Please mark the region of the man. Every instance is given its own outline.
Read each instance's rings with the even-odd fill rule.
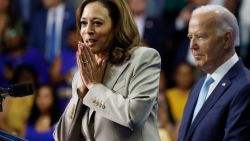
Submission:
[[[250,111],[249,113],[250,105],[250,71],[246,69],[242,62],[237,55],[234,47],[239,45],[239,28],[235,16],[226,9],[221,6],[215,5],[208,5],[200,7],[193,11],[189,24],[188,36],[190,39],[190,48],[195,60],[196,66],[205,72],[207,76],[198,81],[191,91],[189,98],[186,105],[179,133],[179,141],[226,141],[230,140],[241,141],[245,141],[250,140]],[[209,77],[212,83],[203,84],[205,79],[208,79]]]
[[[69,47],[69,46],[67,42],[67,32],[71,27],[75,26],[75,11],[76,10],[64,3],[64,0],[42,0],[43,5],[45,9],[34,14],[33,19],[32,17],[31,23],[29,39],[29,45],[32,47],[40,49],[43,54],[48,62],[51,64],[53,63],[56,57],[60,56],[61,50]]]

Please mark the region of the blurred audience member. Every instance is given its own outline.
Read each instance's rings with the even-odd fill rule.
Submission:
[[[197,7],[199,6],[208,4],[209,0],[190,0],[186,1],[188,2],[186,6],[180,11],[177,17],[174,22],[170,25],[173,29],[171,33],[170,32],[171,40],[171,45],[168,51],[168,57],[170,61],[168,62],[168,66],[172,66],[167,68],[168,72],[167,73],[169,77],[169,87],[173,87],[174,85],[174,81],[172,77],[170,77],[174,75],[176,68],[178,64],[184,61],[188,62],[194,66],[194,59],[189,49],[189,39],[187,38],[188,28],[188,23],[190,19],[192,11]]]
[[[61,51],[62,48],[66,48],[68,47],[67,38],[66,36],[68,28],[75,26],[75,9],[72,8],[65,4],[63,0],[42,0],[45,9],[35,14],[34,15],[31,21],[30,33],[29,38],[29,42],[30,46],[36,48],[40,49],[40,50],[46,58],[49,63],[52,64],[55,58],[59,55],[60,55]]]
[[[178,14],[181,10],[187,3],[187,0],[164,0],[164,6],[163,15],[167,24],[168,25],[172,23],[176,18],[178,15]]]
[[[55,123],[59,120],[60,115],[59,111],[59,107],[57,99],[57,95],[54,91],[52,87],[48,85],[43,85],[38,88],[37,93],[34,98],[34,102],[31,111],[28,121],[26,129],[25,139],[29,140],[30,141],[53,141],[53,135],[54,127]]]
[[[162,141],[176,141],[177,137],[176,130],[177,130],[175,126],[176,123],[174,118],[172,114],[170,106],[165,95],[165,93],[160,93],[158,99],[158,104],[159,106],[157,114],[158,122],[158,127],[161,140]]]
[[[192,86],[192,85],[194,82],[194,70],[192,66],[186,62],[182,62],[184,63],[180,63],[177,67],[174,80],[175,80],[176,86],[172,88],[168,89],[166,95],[169,101],[173,115],[176,121],[179,122],[181,121],[183,112],[187,99],[189,95],[189,91]]]
[[[77,45],[79,40],[80,40],[76,31],[75,25],[74,27],[69,28],[69,29],[67,32],[67,41],[69,45],[69,48],[62,49],[61,55],[55,58],[55,60],[52,66],[50,71],[51,81],[54,87],[55,86],[56,87],[56,91],[59,95],[60,106],[62,110],[64,110],[71,96],[71,81],[73,78],[73,74],[75,73],[76,69],[76,59],[75,55],[78,47]]]
[[[2,130],[5,130],[11,133],[14,133],[20,136],[24,136],[24,131],[27,119],[28,119],[33,101],[33,95],[29,95],[31,96],[19,97],[7,97],[5,98],[3,108],[4,106],[4,112],[0,115],[1,117],[0,126],[3,126]],[[12,84],[29,83],[33,85],[35,91],[38,85],[37,76],[37,75],[35,71],[32,66],[28,65],[21,65],[16,68],[14,72],[14,75],[12,80]]]
[[[43,6],[41,0],[11,0],[12,2],[12,6],[11,6],[13,11],[14,11],[16,15],[18,15],[24,24],[24,33],[26,38],[27,38],[28,32],[30,24],[31,18],[32,17],[34,13],[43,9]]]
[[[151,47],[157,50],[160,54],[162,58],[162,68],[165,72],[166,61],[164,58],[166,55],[166,47],[168,39],[168,36],[167,29],[164,23],[164,19],[163,21],[160,17],[152,17],[148,16],[146,12],[148,3],[147,2],[149,1],[145,0],[127,0],[129,6],[133,14],[139,33],[142,40],[142,41],[150,47]]]
[[[66,4],[69,5],[75,9],[77,9],[77,8],[81,3],[83,1],[79,0],[65,0]]]
[[[20,23],[20,19],[14,15],[16,14],[11,10],[11,4],[12,6],[11,0],[0,0],[0,53],[1,55],[3,51],[4,53],[4,47],[3,43],[4,37],[4,33],[7,27],[17,27],[15,28],[19,27],[19,29],[21,25]]]
[[[249,16],[248,14],[250,13],[250,1],[248,0],[242,0],[241,8],[239,12],[239,22],[240,26],[241,40],[240,50],[240,54],[243,58],[246,66],[249,68],[250,68],[250,18],[245,18]]]
[[[27,46],[24,39],[23,29],[21,25],[17,25],[15,26],[10,26],[6,27],[6,28],[3,35],[4,39],[3,41],[5,52],[4,54],[0,55],[1,60],[0,65],[0,85],[3,87],[8,87],[12,78],[14,69],[18,66],[23,64],[27,64],[32,65],[38,75],[38,79],[39,83],[47,83],[49,78],[48,77],[48,66],[44,58],[37,49],[31,48]]]
[[[147,0],[147,10],[146,8],[147,13],[146,11],[147,15],[149,15],[151,17],[162,17],[163,15],[164,8],[164,4],[165,0]]]

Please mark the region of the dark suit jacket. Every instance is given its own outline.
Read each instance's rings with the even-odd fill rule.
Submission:
[[[178,141],[232,141],[250,141],[250,76],[250,71],[246,69],[241,61],[238,61],[221,80],[216,87],[204,104],[200,111],[194,120],[192,124],[191,124],[193,113],[200,90],[204,81],[204,78],[199,81],[194,87],[191,92],[184,111],[183,120],[181,124]]]
[[[33,47],[40,49],[45,55],[46,41],[46,33],[47,15],[48,11],[47,10],[43,10],[43,11],[36,13],[32,19],[31,24],[30,34],[29,39],[29,44],[32,48]],[[63,23],[62,30],[61,46],[62,48],[66,48],[68,47],[67,38],[67,31],[71,28],[75,26],[75,19],[76,21],[75,14],[75,10],[72,8],[66,5],[65,6],[64,12],[65,10]]]

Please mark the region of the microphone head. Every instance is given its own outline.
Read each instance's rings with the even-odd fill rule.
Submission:
[[[14,84],[10,86],[9,85],[8,91],[9,89],[9,95],[15,97],[20,97],[27,96],[33,94],[33,89],[32,84],[26,83],[22,83],[24,84]]]

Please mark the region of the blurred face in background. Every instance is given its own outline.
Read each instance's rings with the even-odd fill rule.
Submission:
[[[30,71],[25,70],[21,70],[23,71],[21,72],[19,78],[18,79],[18,83],[30,83],[35,84],[35,79],[33,75],[32,75]]]
[[[38,91],[38,95],[36,99],[36,103],[38,107],[43,114],[43,112],[46,113],[50,109],[53,103],[53,93],[52,89],[48,86],[45,86],[41,87]]]
[[[175,76],[175,80],[179,88],[180,87],[182,89],[190,89],[190,88],[192,85],[194,77],[193,75],[193,71],[191,67],[190,65],[189,67],[189,65],[185,63],[180,63],[182,64],[178,65]]]
[[[61,0],[42,0],[44,7],[47,8],[55,7],[61,3],[63,1]]]
[[[131,10],[134,15],[140,15],[145,14],[147,7],[147,0],[128,0],[128,4]]]
[[[4,33],[4,42],[7,48],[7,49],[12,50],[10,49],[15,49],[16,47],[20,47],[21,45],[21,39],[22,41],[21,35],[17,29],[13,28],[7,28]]]
[[[197,7],[199,6],[208,4],[209,1],[207,0],[189,0],[189,2],[192,6]]]
[[[0,13],[4,12],[8,12],[7,11],[9,4],[9,0],[0,0]]]

